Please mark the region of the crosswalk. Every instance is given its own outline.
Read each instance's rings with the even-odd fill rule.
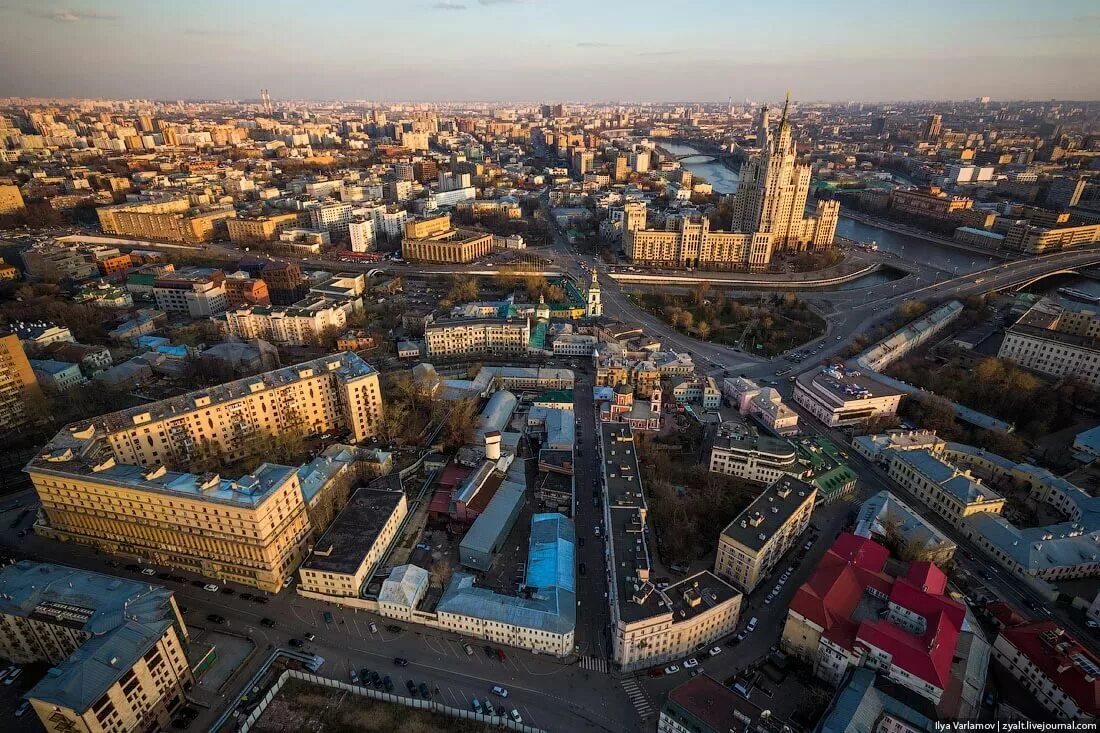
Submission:
[[[585,670],[594,671],[606,674],[610,673],[610,664],[606,659],[602,658],[587,656],[581,657],[580,667]]]
[[[629,677],[622,680],[622,685],[625,691],[639,715],[643,720],[654,715],[654,710],[648,696],[634,677]]]

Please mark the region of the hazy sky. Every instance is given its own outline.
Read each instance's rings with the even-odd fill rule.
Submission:
[[[999,99],[1100,99],[1100,0],[682,0],[678,2],[639,0],[310,0],[253,2],[245,0],[0,0],[0,95],[178,98],[253,98],[266,86],[274,98],[413,100],[714,100],[781,97],[786,88],[799,100],[964,99],[986,94]]]

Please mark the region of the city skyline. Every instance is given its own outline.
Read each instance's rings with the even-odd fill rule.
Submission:
[[[873,3],[848,3],[843,10],[797,1],[733,8],[714,0],[696,2],[671,19],[655,4],[614,0],[595,7],[570,0],[455,0],[373,8],[334,2],[317,3],[306,13],[284,1],[227,8],[211,2],[189,3],[185,10],[121,0],[64,4],[12,2],[0,9],[0,38],[9,52],[1,96],[223,99],[253,98],[266,86],[275,99],[476,100],[505,102],[537,99],[667,101],[780,98],[787,87],[802,91],[797,98],[867,102],[970,98],[987,95],[997,99],[1100,99],[1100,75],[1086,72],[1100,64],[1100,16],[1091,3],[1076,0],[1060,3],[1058,16],[1028,2],[931,3],[918,17]]]

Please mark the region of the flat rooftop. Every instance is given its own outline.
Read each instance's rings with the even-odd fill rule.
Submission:
[[[613,569],[619,617],[628,623],[668,612],[661,603],[663,599],[652,583],[639,581],[639,573],[648,576],[652,566],[648,547],[652,539],[651,531],[642,518],[646,506],[631,428],[625,423],[606,423],[601,426],[603,453],[603,472],[610,522],[607,531],[613,558]]]
[[[345,508],[340,512],[326,531],[316,543],[310,555],[302,565],[303,569],[351,575],[357,572],[371,548],[403,497],[403,493],[361,488],[354,492]]]
[[[809,371],[797,376],[797,383],[804,389],[816,395],[825,394],[838,404],[866,399],[903,395],[904,392],[869,377],[859,370],[837,367],[828,367]]]
[[[816,490],[814,486],[791,476],[784,476],[769,486],[723,530],[723,535],[741,546],[754,550],[760,550],[805,503],[814,501]]]
[[[667,598],[675,621],[680,622],[691,618],[740,595],[737,589],[710,571],[703,571],[666,588],[662,592]]]

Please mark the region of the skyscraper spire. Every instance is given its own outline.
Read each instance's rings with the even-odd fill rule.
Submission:
[[[782,124],[787,121],[788,114],[788,110],[790,98],[790,91],[788,90],[786,94],[785,101],[782,113],[780,124]]]

